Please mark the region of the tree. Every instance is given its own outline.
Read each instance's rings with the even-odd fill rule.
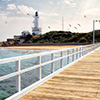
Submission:
[[[81,42],[79,43],[87,43],[85,42],[90,43],[93,41],[93,33],[92,32],[84,33],[73,33],[65,31],[50,31],[52,32],[48,32],[44,34],[39,35],[35,35],[33,32],[33,35],[29,34],[28,35],[23,37],[23,36],[19,38],[21,38],[25,40],[25,43],[32,43],[30,42],[37,43],[70,43],[68,42],[72,43],[76,42],[77,43]],[[95,34],[96,40],[98,43],[100,40],[100,34],[96,33],[98,34]],[[36,36],[33,36],[34,35]]]
[[[32,35],[37,35],[34,33],[32,33]]]
[[[78,41],[81,43],[87,42],[87,39],[84,37],[83,37]]]
[[[25,36],[25,42],[30,41],[32,39],[32,35],[30,34],[29,34]]]

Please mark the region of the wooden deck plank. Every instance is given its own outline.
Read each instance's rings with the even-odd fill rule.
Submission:
[[[29,93],[18,100],[100,100],[100,49],[99,49],[97,50],[96,50],[92,53],[81,60],[75,64],[73,65],[69,68],[62,72],[45,83]]]

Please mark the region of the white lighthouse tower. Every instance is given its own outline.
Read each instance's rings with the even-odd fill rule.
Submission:
[[[38,35],[42,34],[42,30],[43,29],[39,28],[39,19],[38,12],[35,12],[35,15],[34,26],[32,29],[32,34],[34,34]]]

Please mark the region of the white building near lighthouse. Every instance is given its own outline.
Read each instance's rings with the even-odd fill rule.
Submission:
[[[35,12],[35,18],[34,23],[34,27],[32,27],[32,34],[34,34],[38,35],[42,34],[42,30],[43,29],[39,28],[39,19],[38,12]]]

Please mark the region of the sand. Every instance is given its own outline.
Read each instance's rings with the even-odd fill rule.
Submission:
[[[57,50],[62,49],[76,47],[80,45],[73,45],[75,46],[69,45],[67,46],[16,46],[4,47],[0,47],[0,48],[11,49],[24,49],[37,50]]]

